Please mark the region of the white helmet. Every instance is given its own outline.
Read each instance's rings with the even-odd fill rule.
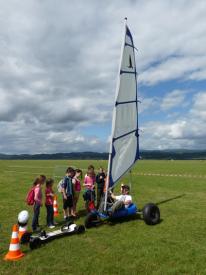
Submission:
[[[28,223],[29,218],[29,214],[27,210],[24,210],[20,212],[18,216],[18,221],[19,225],[23,225]]]

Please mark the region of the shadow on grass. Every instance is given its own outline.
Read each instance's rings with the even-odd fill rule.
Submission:
[[[130,216],[117,219],[112,219],[108,220],[107,224],[109,224],[111,226],[116,226],[114,225],[124,223],[132,221],[136,221],[141,220],[139,221],[144,221],[143,217],[141,216],[143,215],[137,214],[134,216]],[[160,219],[159,223],[157,224],[155,225],[157,225],[163,222],[163,219]]]
[[[160,205],[166,203],[170,201],[184,197],[186,194],[182,194],[180,195],[179,195],[175,197],[170,198],[156,203],[156,205]]]

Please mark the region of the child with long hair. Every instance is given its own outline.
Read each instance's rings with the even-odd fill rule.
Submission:
[[[46,177],[44,177],[40,176],[36,178],[33,183],[34,189],[34,208],[33,206],[34,213],[32,223],[32,227],[33,231],[35,231],[40,230],[39,226],[39,222],[40,208],[42,205],[42,185],[44,184]]]
[[[85,207],[88,212],[92,209],[90,208],[94,208],[95,194],[95,183],[96,179],[94,171],[94,168],[91,164],[88,168],[87,174],[85,176],[83,186],[85,187],[85,191],[83,195],[83,196],[85,203]]]
[[[47,179],[46,181],[45,198],[45,204],[47,211],[47,225],[49,228],[53,228],[55,227],[54,222],[54,211],[53,206],[54,196],[54,192],[52,188],[54,181],[53,179]]]
[[[75,175],[72,180],[72,181],[74,185],[74,193],[73,208],[74,216],[77,216],[76,207],[77,207],[77,203],[79,199],[79,195],[81,190],[81,183],[79,178],[83,179],[82,178],[82,170],[78,169],[75,170]]]

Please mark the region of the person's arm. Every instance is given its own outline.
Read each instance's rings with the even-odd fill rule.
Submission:
[[[67,199],[66,190],[67,186],[67,182],[65,178],[62,191],[63,195],[63,198],[66,199]]]
[[[35,187],[34,192],[34,201],[39,204],[42,205],[42,203],[40,198],[40,194],[41,190],[40,192],[40,187]]]
[[[111,191],[111,195],[112,199],[116,199],[116,197]]]
[[[130,196],[128,196],[128,199],[124,201],[125,206],[126,205],[130,205],[132,202],[132,197]]]

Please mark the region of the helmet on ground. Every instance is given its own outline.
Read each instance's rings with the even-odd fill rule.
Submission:
[[[29,219],[29,214],[27,210],[24,210],[20,212],[18,216],[18,221],[19,225],[23,225],[22,226],[27,224]]]

